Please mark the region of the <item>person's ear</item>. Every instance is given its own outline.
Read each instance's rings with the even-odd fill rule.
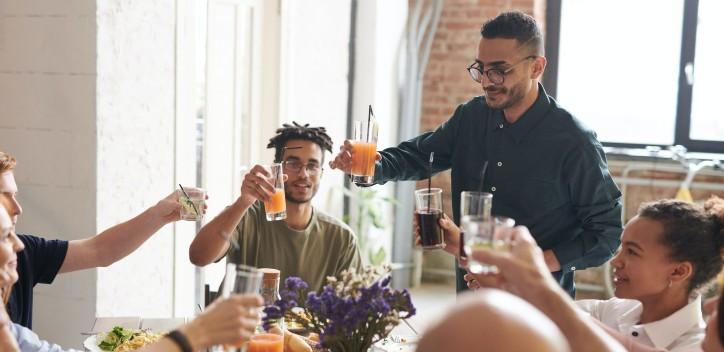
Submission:
[[[669,278],[672,283],[682,283],[690,279],[693,273],[693,266],[691,262],[685,261],[677,264],[669,276]]]
[[[547,64],[547,59],[543,56],[536,56],[533,60],[533,62],[531,66],[532,68],[531,75],[531,79],[539,79],[543,75],[545,68]]]

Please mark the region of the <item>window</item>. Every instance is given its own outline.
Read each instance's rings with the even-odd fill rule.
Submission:
[[[719,42],[724,31],[724,23],[718,18],[724,11],[724,2],[717,0],[703,0],[699,2],[698,20],[696,32],[696,46],[693,75],[694,79],[691,114],[691,124],[690,139],[697,140],[724,142],[724,113],[722,113],[721,103],[714,94],[718,89],[724,75],[721,71],[719,59],[724,55],[724,49]]]
[[[715,87],[724,78],[718,69],[717,60],[724,51],[718,43],[718,35],[724,31],[724,24],[715,17],[724,10],[724,3],[718,0],[674,0],[663,2],[655,0],[628,1],[624,0],[552,0],[548,2],[546,45],[549,64],[545,79],[546,88],[562,105],[585,124],[597,132],[600,141],[608,145],[633,147],[650,145],[667,146],[681,143],[691,151],[710,152],[724,152],[724,117],[716,105]]]

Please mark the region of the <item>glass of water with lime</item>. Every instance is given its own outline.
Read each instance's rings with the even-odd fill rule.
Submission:
[[[204,189],[192,187],[183,187],[177,190],[178,200],[181,205],[180,216],[182,220],[195,221],[201,220],[203,218],[206,195],[206,191]]]
[[[511,228],[515,225],[515,221],[511,218],[500,216],[485,217],[475,216],[464,217],[462,223],[466,237],[465,246],[465,251],[468,255],[468,270],[472,273],[476,274],[487,273],[497,273],[497,267],[476,261],[469,256],[475,250],[480,249],[484,249],[500,251],[510,251],[510,238],[509,233],[502,230]]]

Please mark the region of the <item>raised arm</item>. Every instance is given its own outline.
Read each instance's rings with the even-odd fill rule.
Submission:
[[[108,266],[125,257],[134,251],[162,227],[171,222],[179,220],[180,205],[174,192],[160,201],[156,204],[137,216],[125,222],[112,227],[95,236],[84,239],[70,241],[65,259],[59,270],[60,273],[71,272],[85,269]]]
[[[404,142],[395,147],[387,148],[378,152],[374,178],[375,184],[383,184],[389,181],[416,180],[427,178],[429,174],[429,154],[434,151],[433,174],[450,168],[452,164],[451,160],[456,143],[456,136],[467,105],[460,105],[451,118],[432,132],[428,132]],[[346,173],[350,173],[353,147],[347,139],[334,160],[330,161],[330,168],[341,170]]]
[[[189,249],[189,259],[194,265],[205,266],[221,258],[228,250],[231,236],[235,228],[239,223],[249,207],[257,200],[269,200],[274,191],[274,187],[269,181],[270,173],[266,168],[260,165],[255,165],[245,177],[242,184],[240,197],[200,230],[194,239]]]
[[[232,295],[231,297],[220,299],[214,302],[202,313],[192,321],[182,326],[177,330],[187,341],[193,351],[201,351],[216,345],[234,345],[248,340],[254,332],[255,327],[260,323],[260,317],[258,311],[252,308],[260,307],[263,302],[259,295]],[[138,351],[145,352],[159,352],[182,351],[179,345],[170,338],[166,337]]]
[[[543,257],[543,252],[536,244],[533,238],[525,227],[519,226],[511,230],[512,242],[511,252],[497,252],[486,250],[475,250],[471,256],[481,262],[496,265],[499,269],[500,274],[482,275],[475,275],[476,282],[484,287],[492,287],[504,289],[523,298],[537,308],[552,320],[565,335],[573,351],[599,351],[603,352],[624,351],[623,347],[588,317],[578,311],[574,303],[552,277]]]

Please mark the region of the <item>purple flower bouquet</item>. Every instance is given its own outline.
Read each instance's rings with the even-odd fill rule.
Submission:
[[[343,272],[340,278],[327,277],[327,285],[318,292],[309,292],[307,283],[297,277],[286,278],[285,286],[280,293],[281,299],[264,309],[264,319],[265,328],[284,317],[290,318],[304,326],[306,330],[320,335],[320,346],[334,352],[365,352],[376,342],[386,337],[395,326],[400,323],[400,319],[407,319],[416,313],[407,290],[398,291],[389,287],[391,277],[388,268],[379,269],[367,268],[361,274],[351,270]]]

